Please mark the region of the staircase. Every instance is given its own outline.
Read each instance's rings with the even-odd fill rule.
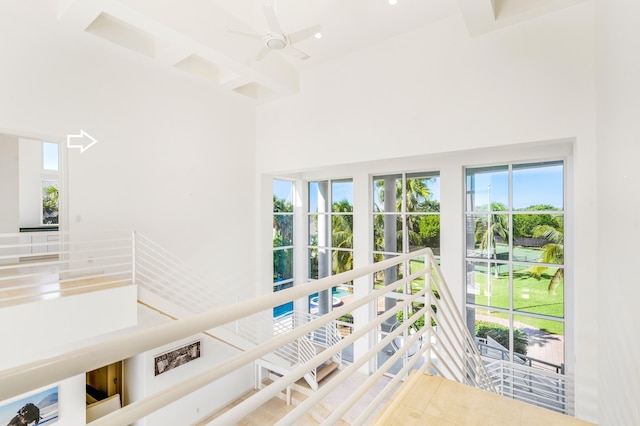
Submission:
[[[489,373],[436,260],[429,249],[419,250],[332,276],[247,300],[227,300],[215,293],[215,285],[204,282],[168,252],[134,231],[128,237],[116,238],[111,234],[103,235],[98,245],[87,235],[61,234],[54,263],[61,272],[60,279],[76,280],[80,278],[110,277],[138,287],[140,300],[173,316],[176,320],[143,330],[137,330],[103,341],[90,343],[72,356],[61,354],[23,370],[18,368],[0,372],[0,401],[137,354],[204,332],[241,350],[193,378],[187,378],[177,386],[157,394],[149,394],[96,421],[91,425],[130,424],[250,363],[256,364],[256,393],[213,420],[211,424],[235,424],[273,398],[284,393],[290,397],[301,378],[310,388],[310,394],[279,420],[277,424],[292,424],[329,398],[337,388],[361,371],[367,371],[366,378],[327,413],[326,424],[338,424],[345,414],[374,389],[374,396],[360,407],[353,424],[368,424],[383,402],[390,397],[410,372],[417,369],[491,392],[510,392],[532,382],[526,375],[508,382],[504,371]],[[402,278],[381,288],[370,288],[330,313],[317,317],[302,312],[274,320],[271,316],[272,308],[350,282],[372,282],[381,271],[400,267],[407,271]],[[367,321],[354,323],[353,332],[342,339],[336,325],[337,318],[361,309],[376,313],[379,301],[387,298],[397,299],[394,307],[372,315]],[[18,269],[24,267],[17,258],[24,247],[12,241],[0,247],[0,260],[11,263],[15,257]],[[349,365],[342,363],[341,351],[357,342],[360,348]],[[397,291],[417,280],[424,280],[424,289],[412,293]],[[383,325],[394,321],[398,312],[404,312],[404,320],[397,328],[385,329]],[[390,351],[394,339],[400,339],[405,343]],[[406,313],[418,304],[423,307],[410,316]],[[424,320],[421,328],[411,327],[420,317]],[[263,376],[275,380],[265,387]],[[11,271],[14,266],[5,266],[0,270]],[[441,297],[436,298],[431,291],[437,291]]]
[[[335,321],[332,321],[300,337],[294,341],[275,351],[275,355],[289,360],[291,367],[304,364],[313,359],[328,348],[340,342],[341,338]],[[274,319],[273,331],[275,336],[283,335],[294,329],[310,322],[320,317],[311,314],[295,311],[290,314]],[[337,353],[313,368],[303,376],[312,389],[317,390],[319,382],[326,378],[333,370],[341,368],[342,362],[341,354]],[[271,371],[269,364],[258,360],[257,364]]]

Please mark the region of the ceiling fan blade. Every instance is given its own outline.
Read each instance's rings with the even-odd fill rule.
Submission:
[[[311,37],[316,34],[321,32],[321,25],[317,25],[301,30],[297,31],[288,35],[288,37],[290,44],[294,44]]]
[[[241,36],[246,37],[257,39],[262,39],[263,37],[263,35],[252,33],[248,33],[239,31],[231,30],[227,30],[227,32],[232,34]]]
[[[303,52],[289,45],[288,45],[283,49],[281,49],[282,52],[302,60],[305,60],[310,58],[310,56]]]
[[[260,61],[272,50],[265,46],[263,46],[256,56],[256,61]]]
[[[263,11],[268,27],[271,32],[279,34],[283,34],[283,33],[278,20],[275,14],[273,7],[263,3]]]

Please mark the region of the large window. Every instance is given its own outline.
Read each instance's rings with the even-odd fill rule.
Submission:
[[[418,173],[377,176],[373,178],[372,191],[372,213],[373,261],[376,262],[426,247],[431,248],[438,257],[440,245],[440,178],[437,172]],[[389,285],[414,270],[423,269],[424,260],[415,259],[409,262],[386,270],[376,275],[373,284],[375,289]],[[382,313],[394,307],[398,300],[402,300],[404,294],[410,294],[422,290],[425,285],[424,278],[419,278],[397,289],[390,295],[377,301],[377,313]],[[378,329],[378,339],[382,339],[401,322],[404,315],[414,314],[406,310],[388,320]],[[403,343],[406,336],[397,338],[378,355],[378,365],[384,363]],[[397,362],[389,372],[394,373],[400,370],[417,348],[411,348],[406,356]],[[422,308],[423,304],[415,303],[413,307],[414,312]]]
[[[279,291],[293,286],[293,241],[294,233],[293,218],[293,196],[294,190],[293,181],[273,180],[273,291]],[[274,308],[273,316],[276,317],[287,314],[293,310],[293,302],[290,302]]]
[[[401,254],[427,247],[431,248],[437,257],[440,253],[440,179],[438,173],[415,173],[373,177],[373,261],[377,262]],[[392,282],[401,277],[402,270],[395,274],[390,270],[385,279],[377,279],[374,284],[378,287]]]
[[[308,225],[309,232],[308,241],[309,279],[318,279],[353,269],[353,184],[351,178],[342,180],[320,181],[309,182]],[[328,290],[316,295],[311,295],[309,302],[310,313],[328,313],[335,306],[343,303],[342,299],[352,294],[352,283],[344,283],[342,287],[334,288],[330,296]]]
[[[467,319],[470,330],[479,339],[482,351],[485,356],[531,365],[560,372],[564,371],[564,345],[565,323],[564,296],[564,165],[562,161],[557,161],[466,169],[466,287]]]

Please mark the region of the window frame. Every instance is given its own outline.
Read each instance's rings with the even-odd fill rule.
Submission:
[[[563,329],[563,358],[559,372],[565,372],[572,349],[571,338],[572,334],[573,312],[571,308],[573,293],[570,283],[572,274],[570,261],[571,257],[567,253],[567,241],[570,234],[570,210],[569,193],[570,177],[569,170],[571,166],[570,158],[564,157],[558,157],[549,159],[526,159],[518,161],[503,161],[493,164],[468,165],[463,167],[463,190],[464,198],[462,211],[463,215],[463,269],[464,273],[462,290],[464,311],[471,334],[475,337],[475,329],[471,330],[472,324],[475,328],[475,320],[471,324],[470,311],[483,310],[494,311],[507,315],[509,326],[509,339],[510,343],[508,361],[514,362],[514,333],[516,317],[527,317],[560,322]],[[563,245],[564,257],[562,263],[555,264],[517,259],[514,256],[514,216],[529,214],[536,215],[558,215],[562,217],[564,238]],[[563,280],[562,317],[515,309],[515,296],[514,271],[517,267],[524,267],[541,266],[551,268],[561,268],[565,271]],[[513,176],[514,167],[541,164],[550,165],[556,163],[562,165],[562,208],[558,210],[534,210],[518,209],[514,207]],[[468,216],[507,214],[509,227],[508,250],[509,255],[507,260],[492,258],[488,262],[487,258],[469,256],[468,227]],[[467,186],[467,171],[471,169],[485,169],[498,168],[507,166],[508,196],[508,203],[506,211],[498,210],[472,210],[468,208],[469,196],[469,190]],[[469,302],[468,297],[469,263],[483,262],[491,264],[508,266],[509,274],[508,284],[509,300],[508,307],[501,307],[493,305],[489,301],[486,305]],[[541,363],[543,369],[546,360]],[[491,208],[494,202],[491,198]]]

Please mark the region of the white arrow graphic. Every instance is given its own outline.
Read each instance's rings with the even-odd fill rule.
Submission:
[[[80,130],[80,134],[74,135],[67,135],[67,148],[79,148],[81,153],[82,153],[97,143],[98,141],[83,130]],[[79,139],[75,144],[73,143],[73,139]]]

